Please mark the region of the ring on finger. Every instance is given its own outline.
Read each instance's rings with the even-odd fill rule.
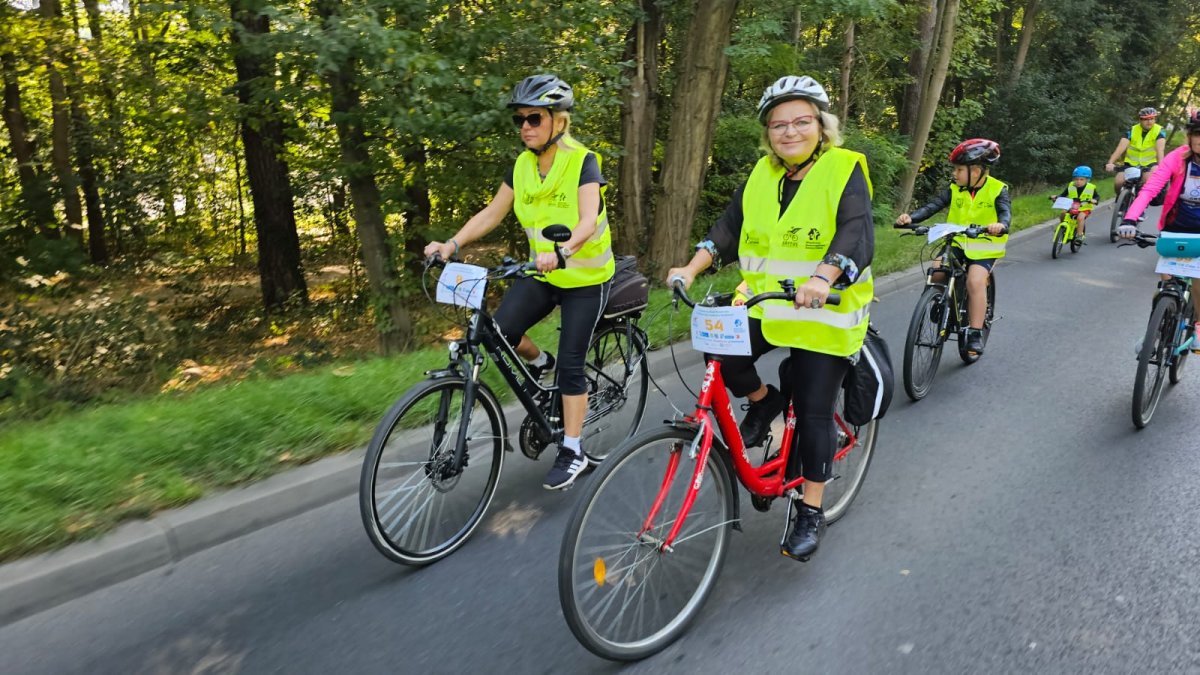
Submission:
[[[821,307],[821,302],[819,298],[813,298],[810,303],[810,307],[813,309],[817,309]]]

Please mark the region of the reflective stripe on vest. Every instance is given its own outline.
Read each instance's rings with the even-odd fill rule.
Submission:
[[[1156,144],[1159,135],[1162,131],[1161,125],[1155,124],[1148,130],[1144,130],[1140,124],[1136,124],[1131,129],[1129,143],[1125,156],[1126,164],[1132,166],[1147,166],[1157,162]]]
[[[563,224],[574,230],[580,221],[579,204],[579,182],[584,160],[589,152],[584,146],[568,147],[560,145],[556,151],[552,167],[544,180],[538,172],[537,156],[528,150],[517,157],[513,175],[514,211],[531,243],[531,258],[542,252],[554,253],[555,243],[542,237],[542,230],[550,224]],[[603,201],[606,187],[601,185],[601,211],[597,219],[596,233],[568,258],[565,269],[555,270],[545,274],[543,280],[557,287],[570,288],[594,285],[605,282],[613,276],[615,266],[611,243],[611,234]]]
[[[995,206],[995,202],[1007,184],[989,175],[983,186],[972,196],[969,190],[958,188],[956,184],[951,184],[951,203],[947,219],[951,223],[961,225],[978,225],[985,226],[998,222],[998,216]],[[997,237],[981,236],[973,239],[965,236],[955,237],[955,244],[961,248],[968,259],[977,260],[989,259],[1003,257],[1009,235],[1002,235]]]
[[[831,148],[821,155],[800,184],[786,211],[780,217],[779,186],[785,172],[765,156],[755,165],[743,192],[743,221],[739,252],[743,278],[753,294],[780,290],[779,281],[791,278],[799,287],[813,274],[827,252],[835,232],[838,205],[855,166],[861,166],[870,187],[865,156],[839,148]],[[789,301],[766,301],[750,309],[751,316],[761,319],[764,338],[772,345],[797,348],[839,356],[850,356],[861,348],[868,324],[868,306],[874,295],[872,278],[867,269],[859,280],[841,292],[842,304],[818,309],[796,309]]]
[[[1094,197],[1096,189],[1095,185],[1090,182],[1085,185],[1081,193],[1074,183],[1069,184],[1067,192],[1069,198],[1080,202],[1080,211],[1087,212],[1091,211],[1095,206],[1090,202]]]

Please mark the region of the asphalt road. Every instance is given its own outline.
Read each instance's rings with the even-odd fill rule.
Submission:
[[[916,405],[899,396],[881,426],[877,455],[858,499],[809,564],[794,563],[776,552],[783,509],[760,515],[743,499],[744,533],[735,534],[724,572],[700,619],[683,638],[657,656],[629,668],[634,672],[1051,672],[1200,672],[1200,452],[1191,422],[1200,400],[1200,361],[1179,386],[1169,388],[1150,427],[1138,433],[1129,421],[1135,344],[1145,329],[1154,284],[1152,251],[1114,247],[1098,236],[1080,253],[1052,262],[1047,233],[1014,246],[998,269],[998,320],[983,360],[966,368],[948,348],[931,395]],[[578,646],[560,614],[555,576],[562,531],[578,492],[548,493],[539,484],[550,458],[534,463],[517,454],[509,456],[491,516],[474,540],[449,559],[421,571],[395,566],[374,551],[362,531],[354,499],[343,500],[0,629],[0,673],[299,673],[608,672],[617,668]],[[890,295],[872,310],[899,367],[905,329],[920,288]],[[644,425],[669,417],[670,407],[653,392]],[[688,399],[673,378],[667,389],[682,407]],[[778,356],[766,359],[760,372],[772,373]],[[696,383],[701,370],[691,367],[683,375]]]

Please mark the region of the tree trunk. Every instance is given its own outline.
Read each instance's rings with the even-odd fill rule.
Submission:
[[[911,137],[915,131],[918,113],[928,75],[927,71],[930,53],[932,49],[937,15],[937,0],[918,0],[921,8],[917,24],[917,33],[919,44],[910,55],[908,71],[911,81],[905,88],[900,108],[899,123],[900,134]]]
[[[51,38],[47,40],[47,69],[52,115],[52,161],[67,222],[65,234],[82,246],[83,238],[82,211],[79,193],[79,181],[72,164],[71,151],[71,121],[69,97],[61,70],[70,58],[59,41],[63,32],[57,25],[63,17],[59,0],[41,0],[39,7],[40,14],[52,27],[50,31]]]
[[[95,162],[95,131],[82,104],[82,81],[77,64],[73,57],[69,65],[70,81],[68,89],[72,122],[74,147],[88,221],[88,247],[90,259],[95,264],[102,265],[110,262],[105,238],[106,228],[104,210],[101,202]],[[75,46],[80,47],[78,6],[71,3],[72,39]]]
[[[1030,47],[1034,31],[1034,23],[1039,6],[1039,0],[1028,0],[1025,6],[1022,21],[1022,27],[1018,47],[1013,63],[1008,83],[1009,88],[1014,88],[1018,83],[1024,67]]]
[[[236,89],[241,107],[241,133],[246,160],[246,169],[252,199],[257,237],[259,274],[264,306],[268,311],[282,306],[293,297],[307,303],[307,288],[301,266],[300,252],[288,166],[284,160],[284,126],[281,112],[273,97],[275,64],[272,53],[264,53],[255,38],[269,33],[269,19],[262,11],[261,0],[230,0],[231,15],[235,23],[231,36],[237,79]]]
[[[417,145],[404,152],[403,159],[406,166],[410,168],[412,179],[404,186],[408,204],[403,212],[405,226],[404,235],[404,265],[412,275],[419,277],[423,273],[424,245],[428,241],[426,235],[432,211],[432,199],[426,179],[427,150],[423,145]],[[519,240],[524,243],[527,239],[522,235]]]
[[[663,24],[661,8],[652,0],[640,0],[644,14],[631,29],[627,38],[624,60],[635,63],[625,72],[630,83],[624,94],[621,114],[623,157],[620,162],[618,185],[620,202],[620,226],[615,229],[614,247],[620,252],[638,254],[642,253],[652,219],[653,168],[657,111],[658,61],[657,49],[662,37]]]
[[[706,171],[714,128],[727,71],[726,48],[730,41],[733,19],[738,4],[737,0],[698,0],[688,31],[676,81],[668,142],[664,154],[660,196],[657,206],[649,258],[653,274],[683,262],[689,254],[687,243],[692,234],[694,219]]]
[[[380,349],[385,354],[396,353],[408,347],[412,340],[411,317],[399,293],[399,280],[380,203],[381,199],[369,153],[368,142],[359,110],[360,94],[357,84],[357,64],[352,56],[339,61],[336,69],[325,76],[331,92],[331,116],[335,122],[341,154],[341,171],[350,192],[353,212],[363,260],[372,292]],[[328,29],[340,3],[336,0],[318,0],[315,11]]]
[[[851,77],[854,58],[855,38],[855,23],[854,19],[849,19],[846,26],[841,71],[838,114],[844,125],[849,115],[851,95]]]
[[[953,45],[959,5],[959,0],[945,0],[944,12],[940,20],[940,33],[937,43],[931,76],[922,98],[915,131],[908,155],[908,165],[902,175],[897,207],[901,211],[906,210],[911,199],[916,179],[929,135],[948,69]]]
[[[45,174],[39,167],[36,156],[36,146],[30,138],[28,121],[21,106],[21,95],[17,69],[18,62],[15,54],[6,46],[0,46],[0,72],[3,78],[3,116],[9,137],[9,146],[17,164],[18,178],[21,191],[21,206],[33,228],[45,238],[59,238],[62,232],[56,227],[52,193]]]

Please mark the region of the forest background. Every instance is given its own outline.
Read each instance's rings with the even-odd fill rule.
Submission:
[[[0,4],[0,72],[4,85],[0,148],[0,493],[25,495],[0,504],[0,560],[99,532],[114,524],[362,441],[387,405],[438,358],[440,343],[457,329],[425,299],[419,253],[428,240],[447,236],[489,200],[520,148],[504,104],[515,81],[538,72],[554,72],[575,86],[574,135],[603,156],[617,252],[638,254],[650,276],[685,258],[760,156],[755,106],[764,87],[783,74],[809,74],[827,86],[850,147],[869,156],[883,274],[916,261],[887,231],[893,216],[949,180],[945,156],[962,137],[987,136],[1003,146],[998,176],[1038,200],[1066,184],[1074,165],[1089,164],[1098,171],[1142,106],[1156,106],[1174,148],[1185,111],[1200,102],[1200,4],[1190,0],[806,0],[446,1],[420,0],[116,0],[10,0]],[[511,216],[475,254],[484,263],[525,251],[523,232]]]

